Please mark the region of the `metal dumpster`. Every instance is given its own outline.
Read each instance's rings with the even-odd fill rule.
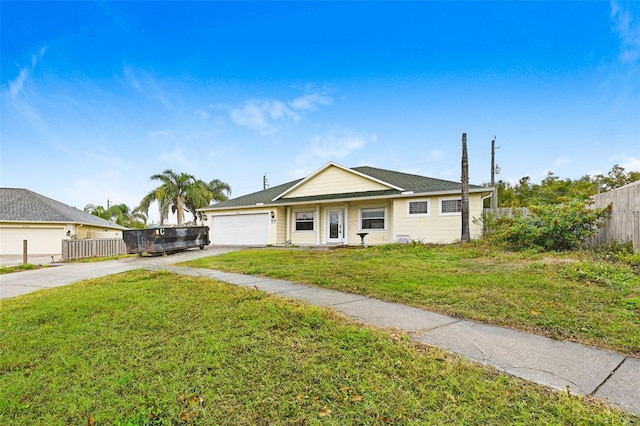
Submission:
[[[179,251],[197,247],[204,250],[204,246],[210,244],[209,237],[209,226],[193,226],[191,227],[175,227],[140,229],[123,230],[123,239],[126,245],[127,253],[150,254],[167,253]]]

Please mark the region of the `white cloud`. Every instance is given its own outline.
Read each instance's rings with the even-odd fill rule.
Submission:
[[[163,163],[167,164],[169,168],[173,168],[177,165],[182,167],[188,170],[192,167],[191,163],[188,159],[191,155],[191,153],[186,151],[180,146],[175,146],[172,150],[160,153],[159,160]]]
[[[157,80],[148,74],[143,72],[135,71],[129,66],[124,66],[123,72],[129,85],[135,90],[145,97],[159,103],[167,109],[171,109],[172,107],[171,103],[160,86]]]
[[[175,138],[175,133],[171,130],[159,130],[157,131],[150,131],[146,132],[147,137],[155,139],[162,138],[168,138],[172,139]]]
[[[311,139],[311,145],[309,149],[313,156],[320,159],[331,161],[346,157],[354,151],[362,149],[367,143],[367,139],[375,140],[376,135],[364,136],[352,133],[336,135],[334,134],[322,137],[315,137]]]
[[[249,100],[240,108],[231,109],[230,116],[233,122],[239,125],[264,133],[273,133],[276,129],[274,122],[277,120],[287,120],[298,121],[301,117],[282,102],[277,100],[262,101],[256,100]]]
[[[236,124],[259,132],[264,134],[276,132],[278,123],[297,122],[302,119],[302,113],[317,110],[320,106],[333,105],[333,99],[322,91],[318,91],[301,96],[290,101],[253,99],[246,101],[239,107],[230,107],[223,105],[220,107],[225,107],[230,110],[230,118]]]
[[[615,32],[619,34],[622,43],[620,55],[620,60],[624,63],[634,63],[640,59],[640,3],[631,1],[622,2],[616,1],[611,1],[611,18],[613,22]]]
[[[319,105],[333,105],[333,99],[325,94],[319,93],[313,93],[311,94],[305,95],[292,100],[289,104],[293,109],[298,110],[306,111],[311,110],[316,110]]]
[[[14,80],[9,82],[9,91],[11,99],[15,99],[22,91],[24,84],[30,73],[30,69],[26,67],[20,70],[18,77]]]
[[[30,65],[22,68],[19,73],[17,77],[13,80],[9,82],[9,94],[11,99],[15,99],[18,95],[22,93],[25,83],[30,76],[32,71],[34,70],[40,60],[46,52],[47,48],[43,46],[37,53],[32,55]]]
[[[626,172],[635,171],[640,171],[640,158],[633,156],[629,157],[624,155],[617,155],[609,158],[609,161],[613,162],[624,168]]]
[[[210,116],[209,112],[206,111],[201,109],[196,109],[194,112],[194,114],[201,118],[202,120],[206,120],[210,118]]]
[[[295,159],[295,166],[287,169],[286,175],[291,178],[298,178],[306,176],[328,162],[332,161],[337,162],[347,157],[352,153],[363,149],[367,144],[376,140],[377,134],[361,134],[348,130],[341,130],[325,136],[316,136],[311,138],[308,145],[304,147],[302,153]]]
[[[146,94],[143,89],[136,76],[131,68],[127,66],[125,66],[123,71],[127,80],[131,87],[132,87],[137,91],[141,93],[146,95]]]

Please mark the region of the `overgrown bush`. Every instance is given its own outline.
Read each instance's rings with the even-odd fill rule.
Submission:
[[[521,215],[499,218],[493,223],[493,232],[491,238],[506,245],[515,250],[533,249],[547,251],[566,251],[578,249],[585,240],[595,235],[597,231],[604,223],[605,219],[609,217],[611,212],[611,205],[603,208],[590,208],[584,200],[575,199],[563,204],[555,205],[547,205],[531,207],[529,215],[525,217]]]

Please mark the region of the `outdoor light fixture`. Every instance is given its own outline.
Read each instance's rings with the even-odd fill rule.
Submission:
[[[270,213],[271,219],[274,219],[275,218],[275,214],[274,211],[271,211]]]

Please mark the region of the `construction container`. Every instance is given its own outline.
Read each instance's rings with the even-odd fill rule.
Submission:
[[[209,226],[186,226],[184,227],[173,227],[142,229],[134,229],[122,231],[127,253],[150,254],[156,254],[169,253],[197,247],[201,249],[210,244],[209,237]]]

